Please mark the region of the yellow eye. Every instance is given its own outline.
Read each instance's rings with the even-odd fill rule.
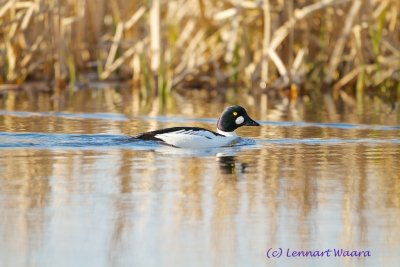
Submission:
[[[237,112],[233,112],[233,115],[236,116],[237,116]]]

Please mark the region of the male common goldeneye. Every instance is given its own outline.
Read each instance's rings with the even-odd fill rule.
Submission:
[[[219,118],[217,124],[217,133],[203,128],[195,127],[177,127],[167,128],[140,134],[134,137],[136,139],[156,141],[171,146],[183,148],[209,148],[225,146],[230,146],[237,142],[239,138],[234,131],[241,126],[259,126],[259,123],[251,119],[244,108],[236,105],[225,108],[225,109]]]

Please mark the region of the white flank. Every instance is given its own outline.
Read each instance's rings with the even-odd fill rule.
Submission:
[[[192,148],[196,149],[201,148],[209,148],[225,146],[232,144],[236,141],[237,137],[236,135],[223,137],[224,136],[215,136],[212,132],[206,131],[182,130],[173,132],[154,135],[158,138],[171,145],[182,148]]]

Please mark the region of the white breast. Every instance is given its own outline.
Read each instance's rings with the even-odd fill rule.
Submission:
[[[194,149],[203,148],[211,148],[216,147],[227,146],[235,143],[238,138],[237,136],[221,136],[215,135],[211,132],[207,131],[191,130],[181,130],[173,132],[160,134],[155,135],[155,137],[160,139],[167,143],[177,147],[184,148],[196,148]]]

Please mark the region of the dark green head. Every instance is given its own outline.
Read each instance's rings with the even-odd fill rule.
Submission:
[[[238,128],[242,126],[260,126],[257,122],[250,118],[246,111],[243,107],[236,105],[235,106],[231,106],[226,108],[225,109],[218,120],[217,124],[217,128],[222,131],[225,132],[232,132]]]

